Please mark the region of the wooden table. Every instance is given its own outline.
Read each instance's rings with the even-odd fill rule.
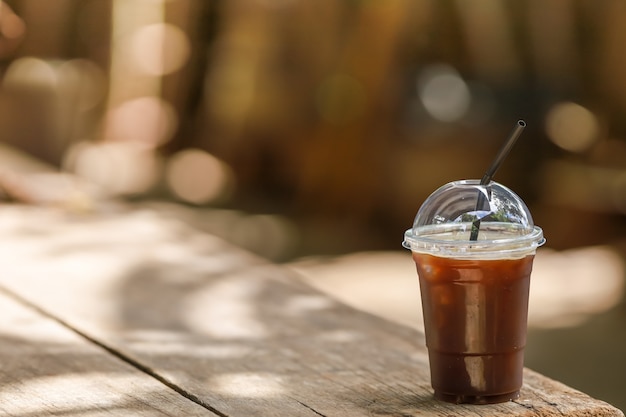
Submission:
[[[521,399],[491,406],[462,406],[433,401],[429,380],[428,363],[422,333],[349,308],[304,284],[293,271],[264,261],[213,237],[149,210],[125,210],[81,217],[58,210],[19,206],[0,206],[0,256],[3,272],[0,276],[0,304],[3,315],[1,331],[0,416],[45,416],[310,416],[624,416],[619,410],[527,369]]]

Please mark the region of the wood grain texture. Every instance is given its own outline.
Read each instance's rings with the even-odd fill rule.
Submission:
[[[340,416],[624,416],[619,410],[527,369],[521,399],[503,404],[484,406],[460,406],[434,401],[429,383],[428,362],[422,334],[414,330],[350,308],[307,286],[289,269],[267,263],[220,240],[150,211],[132,211],[91,218],[67,218],[64,213],[41,209],[0,207],[0,259],[6,267],[0,279],[1,285],[106,346],[155,377],[189,395],[222,416]]]
[[[70,416],[82,417],[109,416],[216,416],[206,409],[182,396],[121,360],[113,356],[54,321],[21,304],[5,294],[0,292],[0,309],[2,313],[2,325],[0,333],[0,415],[21,417]]]

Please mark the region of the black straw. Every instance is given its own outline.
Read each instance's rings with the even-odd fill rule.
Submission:
[[[526,126],[526,123],[522,120],[518,120],[516,125],[503,145],[499,151],[496,157],[493,161],[491,165],[482,178],[480,182],[481,185],[487,185],[491,180],[502,163],[508,154]]]
[[[491,180],[519,137],[526,126],[526,123],[522,120],[518,120],[515,126],[501,148],[490,166],[480,181],[480,185],[485,185],[490,184]],[[477,241],[480,224],[480,219],[478,219],[473,222],[470,237],[470,241]],[[477,211],[484,205],[485,201],[484,202],[485,197],[483,193],[479,193],[475,211]]]

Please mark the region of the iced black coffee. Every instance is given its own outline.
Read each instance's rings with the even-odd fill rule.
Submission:
[[[411,249],[419,277],[432,385],[435,397],[448,402],[481,404],[507,401],[518,397],[522,383],[530,278],[535,251],[545,241],[541,229],[533,224],[529,210],[520,198],[509,189],[495,182],[480,186],[478,181],[469,180],[450,183],[437,190],[424,202],[417,215],[413,227],[405,233],[404,246]],[[478,223],[480,229],[472,240],[472,230]]]

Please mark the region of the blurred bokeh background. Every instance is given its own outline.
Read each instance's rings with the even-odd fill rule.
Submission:
[[[626,409],[626,307],[623,301],[626,203],[626,3],[619,0],[502,1],[404,0],[0,0],[0,187],[4,202],[60,206],[77,215],[96,215],[118,201],[161,210],[277,262],[290,262],[317,255],[317,266],[334,263],[339,255],[367,251],[354,265],[373,258],[382,276],[393,261],[370,251],[399,252],[402,236],[424,198],[443,183],[460,178],[480,178],[500,145],[520,117],[529,125],[496,178],[523,197],[548,239],[544,273],[552,271],[554,291],[537,306],[572,305],[572,319],[561,320],[559,325],[532,327],[527,366]],[[357,267],[343,270],[343,277],[362,273]],[[568,271],[574,258],[583,266]],[[378,289],[389,285],[381,275]]]

